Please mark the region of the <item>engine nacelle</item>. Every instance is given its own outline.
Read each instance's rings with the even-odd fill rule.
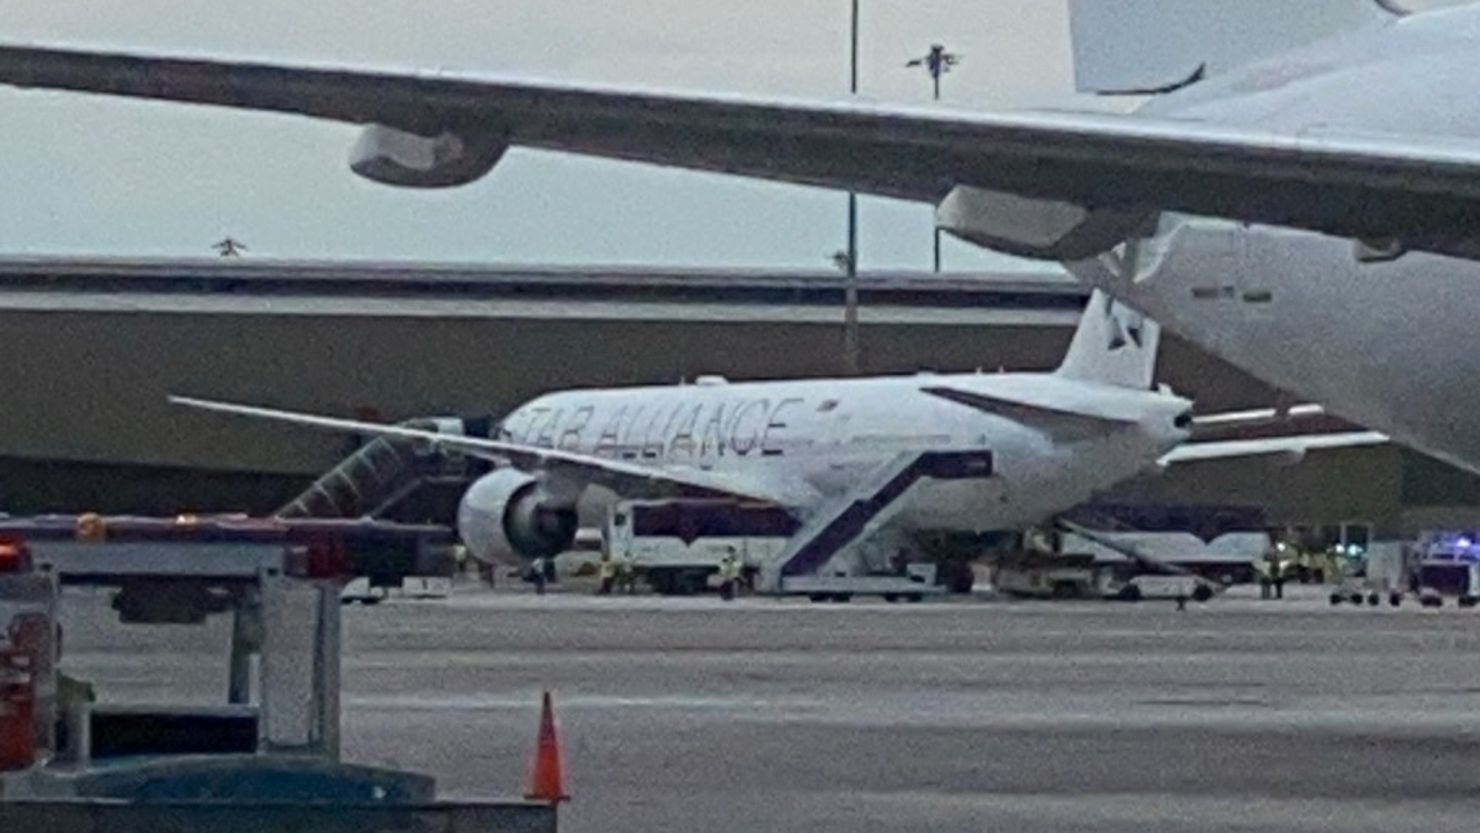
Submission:
[[[350,168],[357,174],[379,183],[401,187],[438,188],[457,186],[474,182],[490,172],[507,150],[510,144],[498,130],[445,129],[435,135],[428,136],[382,125],[370,125],[365,129],[351,152]]]
[[[1073,261],[1094,257],[1135,236],[1157,212],[1138,209],[1090,209],[1074,204],[961,185],[954,187],[936,209],[936,226],[954,236],[1004,253],[1031,258],[1059,261]]]
[[[553,502],[536,477],[520,471],[506,468],[494,471],[475,481],[462,498],[458,513],[458,531],[471,556],[485,563],[508,563],[514,560],[554,556],[571,548],[578,528],[578,519],[575,505]]]

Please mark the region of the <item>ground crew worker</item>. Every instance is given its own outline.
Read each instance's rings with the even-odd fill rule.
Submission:
[[[56,673],[56,694],[57,714],[64,717],[57,724],[56,748],[60,750],[76,751],[73,747],[76,739],[69,736],[70,727],[79,725],[85,709],[96,702],[96,694],[93,686],[58,669]],[[63,644],[62,639],[62,628],[59,623],[55,629],[55,656],[57,663],[61,661]]]
[[[1285,577],[1281,562],[1277,558],[1270,563],[1271,571],[1271,581],[1273,585],[1275,599],[1283,599],[1283,590],[1285,582]]]
[[[600,584],[597,591],[597,595],[610,595],[616,580],[616,565],[609,554],[604,554],[599,564],[599,572]]]
[[[547,576],[547,558],[542,556],[537,558],[531,563],[530,574],[537,595],[544,595],[546,590]]]
[[[735,598],[736,582],[739,574],[738,565],[738,560],[732,552],[723,557],[719,565],[720,587],[721,598],[725,601],[730,601]]]
[[[1277,556],[1272,553],[1256,563],[1261,600],[1269,600],[1272,596],[1272,570]]]
[[[616,559],[616,583],[626,594],[633,594],[636,590],[636,575],[632,561],[623,555]]]

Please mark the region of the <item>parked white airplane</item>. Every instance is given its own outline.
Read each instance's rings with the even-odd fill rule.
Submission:
[[[876,568],[900,546],[929,551],[931,535],[1012,530],[1047,519],[1157,464],[1257,455],[1301,455],[1310,449],[1381,443],[1387,438],[1370,432],[1182,444],[1195,426],[1190,401],[1151,386],[1159,335],[1157,325],[1097,292],[1090,301],[1063,362],[1056,372],[913,376],[736,383],[707,378],[690,385],[564,391],[539,397],[508,414],[490,439],[178,397],[176,402],[204,409],[335,430],[423,440],[496,461],[501,466],[471,485],[459,507],[458,529],[474,556],[490,561],[546,555],[568,550],[577,530],[576,504],[591,485],[601,485],[626,498],[681,496],[759,501],[788,508],[804,523],[781,557],[780,576],[810,574],[844,551],[853,567]],[[849,545],[885,541],[883,548]],[[937,537],[934,555],[945,556]]]
[[[1480,9],[1468,6],[1409,16],[1387,0],[1071,0],[1080,83],[1084,88],[1154,95],[1152,103],[1129,115],[1053,112],[998,114],[627,91],[512,80],[461,79],[12,47],[0,49],[0,82],[301,114],[365,125],[351,163],[358,174],[396,186],[441,187],[476,181],[516,145],[848,189],[934,203],[940,225],[964,239],[1023,255],[1071,262],[1073,270],[1128,297],[1189,337],[1269,381],[1453,463],[1480,471],[1480,404],[1470,392],[1480,367],[1469,296],[1480,275],[1480,105],[1469,95],[1480,50]]]

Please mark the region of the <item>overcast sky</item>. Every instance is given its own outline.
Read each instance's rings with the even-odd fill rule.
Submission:
[[[440,260],[822,267],[844,240],[844,196],[835,193],[516,150],[484,181],[451,191],[417,192],[380,187],[353,176],[345,162],[357,128],[290,117],[0,89],[0,167],[6,186],[0,199],[0,252],[201,255],[226,234],[245,241],[255,256],[405,258]],[[227,5],[213,0],[4,0],[3,40],[181,53],[428,69],[828,98],[846,90],[848,0],[620,0],[267,0]],[[946,103],[970,109],[1071,103],[1066,0],[863,0],[862,88],[871,99],[917,103],[929,100],[929,79],[903,62],[938,41],[966,57],[945,83]],[[929,267],[931,212],[926,208],[866,198],[862,210],[862,267]],[[948,243],[947,268],[970,268],[994,262],[962,244]]]

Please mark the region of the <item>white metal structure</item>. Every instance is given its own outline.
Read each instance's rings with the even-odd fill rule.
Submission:
[[[687,594],[702,591],[727,557],[736,559],[744,568],[755,570],[774,562],[780,556],[797,525],[790,512],[770,504],[748,504],[731,501],[658,500],[617,501],[609,507],[603,530],[605,555],[624,561],[660,593]]]

